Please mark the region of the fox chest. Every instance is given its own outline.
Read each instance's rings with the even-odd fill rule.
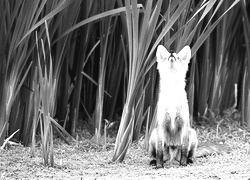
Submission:
[[[189,119],[189,111],[188,104],[185,91],[180,93],[179,91],[179,93],[175,91],[176,92],[169,93],[165,94],[167,93],[162,92],[159,96],[157,107],[157,117],[158,121],[164,121],[166,122],[168,120],[173,121],[173,120],[181,118],[182,119],[185,121]]]

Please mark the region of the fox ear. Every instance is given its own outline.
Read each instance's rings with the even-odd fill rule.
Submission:
[[[157,62],[160,63],[165,59],[169,57],[170,55],[170,54],[166,48],[164,46],[160,45],[159,45],[157,49],[156,55],[157,59]]]
[[[185,46],[178,54],[179,58],[184,61],[188,61],[188,63],[189,63],[191,56],[191,50],[189,46]]]

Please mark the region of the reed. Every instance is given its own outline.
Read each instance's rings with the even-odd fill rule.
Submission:
[[[154,110],[157,102],[157,81],[158,77],[155,65],[155,50],[160,43],[177,52],[185,45],[190,45],[192,52],[192,58],[187,78],[187,87],[190,110],[190,118],[197,122],[216,114],[222,115],[227,111],[234,112],[239,110],[242,114],[242,125],[246,124],[250,127],[249,116],[249,65],[250,51],[249,47],[250,31],[249,15],[248,11],[250,4],[247,0],[207,0],[203,1],[185,0],[149,0],[145,1],[129,0],[52,0],[48,1],[44,0],[35,1],[31,0],[1,0],[0,5],[0,108],[0,144],[18,129],[21,129],[11,138],[27,145],[31,144],[31,154],[35,153],[35,136],[39,130],[42,140],[43,155],[45,164],[53,164],[53,133],[55,129],[68,144],[70,142],[63,136],[68,136],[74,141],[78,121],[87,121],[91,125],[89,130],[93,135],[97,143],[101,143],[100,138],[107,135],[104,119],[109,122],[121,121],[116,140],[113,161],[122,162],[131,141],[139,139],[142,129],[146,129],[146,140],[150,136],[151,129],[155,126]],[[237,95],[235,95],[235,84],[237,84]]]

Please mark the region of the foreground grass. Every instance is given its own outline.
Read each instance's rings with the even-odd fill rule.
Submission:
[[[197,158],[195,163],[186,167],[181,167],[176,163],[171,164],[166,163],[164,169],[156,169],[148,165],[149,161],[149,157],[143,149],[140,142],[134,143],[130,147],[123,163],[114,163],[110,161],[113,155],[114,146],[113,142],[108,143],[107,150],[103,150],[101,146],[95,145],[89,137],[91,137],[87,132],[83,130],[82,139],[81,134],[78,144],[67,145],[59,139],[55,139],[55,167],[45,167],[42,163],[41,153],[38,147],[35,153],[35,158],[30,158],[30,147],[12,146],[5,150],[1,150],[0,157],[0,179],[162,179],[166,178],[171,179],[250,179],[250,147],[249,143],[250,133],[236,126],[231,126],[230,128],[224,127],[220,127],[219,136],[216,135],[216,128],[198,128],[199,141],[204,141],[209,140],[223,142],[229,145],[231,149],[231,153],[220,155],[214,155],[203,158]]]

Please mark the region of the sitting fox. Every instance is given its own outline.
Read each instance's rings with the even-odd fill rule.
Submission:
[[[156,54],[157,60],[157,68],[159,72],[160,77],[159,84],[159,90],[158,101],[156,109],[156,122],[157,126],[153,131],[150,138],[149,150],[150,156],[154,158],[151,162],[152,164],[156,163],[156,167],[163,167],[163,163],[166,158],[171,160],[174,158],[180,162],[180,165],[187,165],[191,160],[198,143],[196,134],[195,130],[190,127],[189,113],[189,109],[185,87],[185,81],[186,73],[188,69],[188,65],[190,61],[191,55],[191,51],[189,46],[185,46],[178,54],[171,52],[170,54],[165,47],[159,44]]]

